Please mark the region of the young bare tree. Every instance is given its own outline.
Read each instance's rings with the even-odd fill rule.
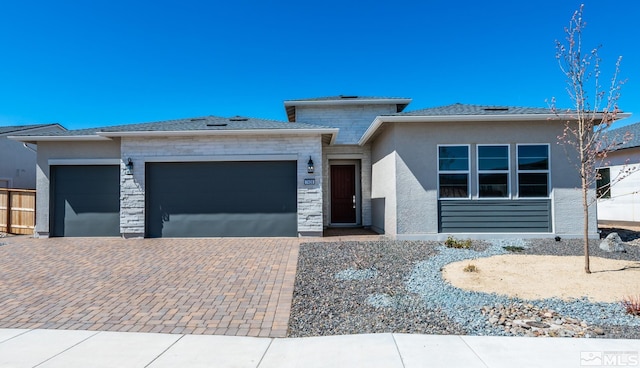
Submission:
[[[552,107],[565,121],[565,127],[562,135],[558,137],[560,143],[564,145],[568,156],[575,165],[581,179],[581,190],[584,221],[583,225],[584,255],[585,259],[584,269],[587,274],[591,273],[589,258],[589,206],[596,201],[593,189],[597,179],[596,169],[601,166],[608,153],[621,143],[619,139],[607,139],[607,132],[620,113],[618,102],[623,81],[618,80],[621,56],[617,60],[610,85],[604,89],[601,84],[601,60],[598,54],[600,45],[588,52],[583,52],[582,36],[586,24],[583,19],[583,4],[573,15],[569,25],[565,29],[566,38],[563,42],[556,40],[556,57],[567,82],[566,90],[572,103],[572,107],[566,111],[560,111],[555,108],[555,98],[552,102]]]

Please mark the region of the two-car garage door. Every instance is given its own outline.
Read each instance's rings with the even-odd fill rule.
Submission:
[[[297,236],[297,178],[295,161],[252,161],[226,162],[152,162],[146,164],[146,237],[217,237],[250,236],[260,237],[275,236]]]
[[[146,200],[145,237],[220,237],[243,236],[257,237],[297,235],[297,178],[295,161],[250,161],[246,162],[179,162],[147,163],[145,180]],[[50,228],[52,236],[120,236],[120,167],[116,165],[74,166],[51,166],[51,183]]]

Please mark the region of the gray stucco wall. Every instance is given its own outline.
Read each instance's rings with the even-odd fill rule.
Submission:
[[[397,215],[396,178],[396,163],[397,159],[394,126],[387,126],[384,133],[378,136],[371,146],[372,168],[372,186],[371,190],[372,204],[372,229],[380,233],[393,237],[397,234]]]
[[[37,149],[36,191],[37,189],[36,208],[36,227],[35,232],[37,236],[45,237],[49,236],[50,173],[49,160],[66,160],[66,164],[95,164],[101,160],[120,160],[120,139],[115,139],[110,141],[74,142],[38,142]]]
[[[442,237],[446,234],[438,234],[437,187],[437,144],[471,144],[471,161],[470,189],[473,197],[477,199],[475,149],[477,144],[510,144],[511,173],[510,178],[512,195],[515,195],[517,180],[515,173],[516,163],[516,143],[549,143],[551,159],[551,197],[554,216],[554,233],[566,237],[578,237],[582,231],[582,211],[579,200],[580,179],[574,166],[567,159],[565,149],[556,143],[557,137],[562,132],[563,126],[557,122],[542,121],[544,122],[513,122],[395,123],[393,127],[387,126],[372,144],[373,170],[373,199],[384,195],[377,186],[382,184],[387,200],[386,209],[389,213],[390,199],[394,195],[389,193],[391,176],[389,170],[375,170],[395,153],[395,175],[396,179],[395,194],[397,217],[397,237],[407,238]],[[594,211],[592,211],[590,221],[590,233],[596,238],[597,230]],[[384,228],[389,229],[388,221]]]

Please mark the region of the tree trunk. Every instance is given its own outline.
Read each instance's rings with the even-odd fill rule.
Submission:
[[[582,194],[583,216],[583,239],[584,243],[585,271],[588,275],[591,273],[590,269],[589,246],[589,229],[588,192],[588,184],[584,175],[583,174],[582,181]]]

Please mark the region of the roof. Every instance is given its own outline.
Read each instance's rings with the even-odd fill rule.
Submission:
[[[401,112],[394,115],[423,116],[433,116],[456,115],[500,115],[543,114],[554,114],[553,110],[548,108],[525,107],[521,107],[498,105],[479,105],[455,103],[450,105],[436,107],[417,110],[405,112]]]
[[[296,106],[314,106],[347,105],[382,105],[380,104],[396,105],[396,111],[401,112],[413,100],[409,98],[399,97],[362,96],[352,95],[339,95],[337,96],[329,96],[301,99],[285,100],[284,104],[288,119],[291,123],[296,121]]]
[[[312,133],[336,135],[339,129],[324,126],[299,123],[292,123],[272,120],[242,117],[238,116],[229,118],[210,116],[152,122],[73,130],[55,132],[16,134],[14,136],[16,140],[24,141],[53,140],[104,140],[110,137],[151,135],[150,136],[184,135],[203,134],[231,134],[243,132],[248,133],[267,133],[277,131],[284,133]]]
[[[56,123],[51,123],[53,124],[38,124],[32,125],[10,126],[0,126],[0,135],[8,134],[13,133],[17,133],[30,130],[39,128],[48,127],[58,126],[63,129],[65,129],[63,127]]]
[[[633,124],[610,130],[606,133],[608,141],[624,141],[625,139],[629,139],[620,145],[615,147],[615,150],[620,150],[620,149],[640,147],[640,122],[638,122]],[[624,138],[627,136],[628,138]]]

